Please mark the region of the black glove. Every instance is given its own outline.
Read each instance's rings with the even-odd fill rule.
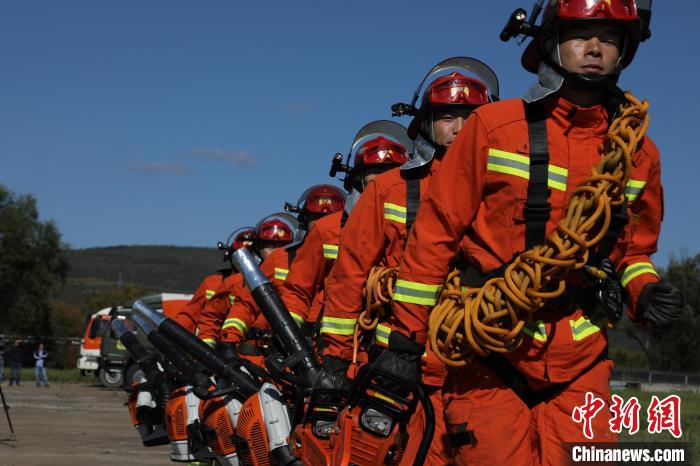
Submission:
[[[350,383],[347,374],[348,367],[350,362],[333,356],[327,355],[323,357],[321,373],[314,383],[314,388],[343,390],[348,391],[350,388]]]
[[[603,313],[612,324],[620,321],[623,315],[624,307],[624,289],[612,263],[609,258],[605,258],[600,262],[599,269],[605,273],[607,277],[603,279],[596,279],[594,285],[596,289],[595,299],[597,308],[603,312]]]
[[[419,344],[398,332],[391,332],[389,339],[389,347],[385,350],[372,362],[372,366],[385,370],[412,383],[417,384],[421,383],[421,357],[425,351],[425,347]],[[392,390],[392,384],[388,384],[387,389]]]
[[[644,319],[656,327],[661,329],[680,318],[684,304],[684,294],[670,282],[663,282],[649,283],[643,288],[639,298],[638,305]]]
[[[222,342],[217,346],[216,351],[219,356],[227,363],[240,361],[235,344],[230,342]]]

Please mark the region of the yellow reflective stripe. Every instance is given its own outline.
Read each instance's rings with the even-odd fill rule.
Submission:
[[[328,244],[324,244],[322,245],[323,249],[323,252],[324,258],[329,259],[336,259],[338,254],[339,246],[337,245]]]
[[[406,207],[391,203],[384,203],[384,218],[388,220],[392,220],[401,223],[406,224]]]
[[[205,299],[210,299],[214,296],[215,292],[215,290],[212,290],[206,289],[205,294]]]
[[[640,180],[636,180],[630,179],[626,185],[625,194],[630,202],[635,200],[641,192],[645,185],[646,185],[646,181]]]
[[[229,297],[228,295],[230,305],[233,305],[235,301],[235,295],[231,294],[229,294]]]
[[[297,324],[301,326],[301,325],[304,321],[304,319],[299,315],[295,313],[290,311],[290,314],[297,323]]]
[[[382,324],[378,324],[375,330],[375,337],[377,342],[382,344],[388,346],[388,342],[391,331],[389,327]]]
[[[321,333],[340,335],[353,335],[356,325],[357,319],[353,319],[332,317],[323,316],[321,322]]]
[[[583,316],[582,316],[575,321],[571,320],[570,323],[574,342],[575,341],[579,341],[600,331],[607,323],[607,318],[600,316],[595,320],[590,320]]]
[[[202,339],[202,341],[211,347],[215,347],[217,342],[215,339],[209,338],[206,338]]]
[[[546,328],[543,320],[538,320],[537,321],[526,323],[522,331],[527,335],[536,340],[543,342],[547,342]]]
[[[274,271],[274,278],[279,280],[281,281],[285,281],[290,270],[281,268],[275,268]]]
[[[621,280],[623,287],[630,283],[633,279],[645,273],[649,273],[659,277],[652,263],[646,262],[640,262],[629,266],[625,268],[622,275]]]
[[[246,333],[248,329],[247,325],[241,320],[237,318],[230,318],[225,320],[222,329],[226,329],[230,327],[234,327],[239,330],[242,334]]]
[[[488,152],[487,170],[517,176],[529,180],[529,171],[530,161],[529,157],[492,148]],[[550,164],[548,166],[548,187],[566,192],[568,169]]]
[[[442,285],[432,285],[398,279],[396,283],[393,300],[422,305],[435,305],[442,287]]]

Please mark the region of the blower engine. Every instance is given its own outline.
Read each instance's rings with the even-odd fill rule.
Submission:
[[[239,460],[234,441],[235,432],[242,406],[241,402],[232,395],[225,395],[212,398],[205,400],[201,403],[199,417],[201,421],[204,436],[210,449],[216,454],[218,462],[223,466],[238,466]]]
[[[367,365],[360,369],[350,394],[348,406],[340,413],[335,427],[330,434],[330,444],[333,448],[332,464],[367,466],[396,465],[401,461],[408,439],[405,427],[414,413],[418,402],[423,406],[426,420],[424,433],[413,466],[418,466],[423,464],[434,433],[434,414],[432,405],[421,387],[381,369]],[[386,386],[392,386],[396,389],[388,390]]]
[[[127,405],[129,410],[132,423],[142,439],[144,446],[151,446],[164,445],[168,443],[168,437],[163,425],[163,407],[171,393],[171,386],[163,373],[158,366],[156,357],[146,349],[120,319],[114,319],[111,323],[111,327],[125,347],[132,356],[141,370],[147,376],[126,389],[129,394]]]
[[[291,438],[292,452],[296,458],[303,458],[305,463],[315,465],[330,465],[332,458],[332,448],[330,444],[331,433],[335,428],[339,414],[347,402],[348,394],[344,391],[327,389],[316,389],[311,392],[302,420],[295,428]]]
[[[192,386],[186,386],[178,389],[173,393],[166,407],[165,425],[172,449],[171,455],[171,460],[175,462],[188,462],[197,459],[204,459],[199,455],[195,455],[195,449],[191,447],[191,436],[192,430],[199,427],[199,413],[201,401],[198,397],[194,395]]]
[[[244,465],[260,466],[298,464],[291,455],[288,443],[291,427],[289,416],[284,396],[276,386],[265,382],[258,393],[246,400],[242,407],[239,415],[234,438],[237,450]]]

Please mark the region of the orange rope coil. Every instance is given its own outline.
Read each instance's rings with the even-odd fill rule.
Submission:
[[[522,342],[521,332],[526,323],[532,322],[535,311],[543,307],[548,300],[560,297],[565,290],[565,278],[569,272],[580,269],[587,264],[590,249],[599,243],[609,228],[612,206],[620,206],[625,201],[625,188],[631,173],[632,158],[648,127],[648,101],[641,102],[626,92],[626,102],[621,104],[617,116],[611,124],[605,140],[599,149],[602,156],[600,162],[592,168],[592,175],[573,190],[566,214],[544,244],[520,254],[506,269],[503,276],[490,279],[480,288],[461,289],[458,271],[449,274],[438,303],[430,313],[429,328],[430,344],[438,357],[446,364],[454,367],[466,365],[475,355],[485,356],[490,352],[506,353],[515,350]]]
[[[381,318],[385,316],[388,311],[385,305],[389,304],[393,298],[393,292],[394,286],[398,273],[398,267],[384,267],[376,266],[371,269],[367,279],[364,291],[364,295],[365,307],[358,319],[358,325],[362,330],[369,331],[374,330],[377,326]]]

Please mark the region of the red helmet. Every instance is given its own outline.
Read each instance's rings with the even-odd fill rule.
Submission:
[[[381,136],[379,136],[363,143],[355,155],[354,163],[354,167],[389,164],[396,165],[400,165],[404,163],[408,160],[408,151],[403,145]]]
[[[630,64],[642,39],[642,27],[635,0],[550,0],[545,10],[540,31],[530,43],[523,54],[521,62],[524,68],[530,72],[537,73],[540,65],[540,53],[552,53],[541,48],[545,38],[556,28],[563,24],[587,21],[607,21],[615,23],[623,28],[626,39],[621,53],[620,68],[623,69]]]
[[[256,242],[275,242],[282,246],[299,242],[304,238],[304,233],[299,221],[294,216],[284,212],[279,212],[264,217],[255,227],[255,236],[254,238]]]
[[[243,247],[248,247],[252,245],[255,238],[255,230],[251,227],[244,227],[233,233],[233,237],[231,246],[233,251],[237,250]]]
[[[301,213],[315,213],[328,214],[341,211],[345,203],[345,193],[340,189],[332,185],[324,184],[312,186],[302,193],[298,201],[297,207]]]

